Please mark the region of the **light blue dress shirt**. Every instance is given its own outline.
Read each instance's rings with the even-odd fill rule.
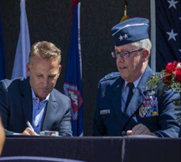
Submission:
[[[50,95],[49,93],[48,95],[44,100],[40,101],[38,97],[37,98],[32,88],[32,92],[33,108],[32,123],[32,127],[33,127],[35,132],[38,133],[40,132],[42,125],[42,121],[44,114],[46,105],[49,99]]]

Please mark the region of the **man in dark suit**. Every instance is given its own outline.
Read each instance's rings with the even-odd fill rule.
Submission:
[[[0,114],[2,118],[2,122],[5,129],[6,135],[14,135],[18,134],[27,135],[38,135],[41,131],[45,130],[54,131],[58,131],[60,136],[72,136],[71,123],[71,116],[70,112],[71,106],[70,99],[66,96],[54,89],[56,83],[61,71],[61,67],[60,63],[61,59],[61,51],[54,44],[49,42],[43,41],[34,44],[31,49],[29,57],[29,62],[27,65],[27,73],[28,77],[26,79],[20,78],[13,80],[9,80],[5,79],[0,82]],[[31,123],[32,127],[31,126],[27,127],[27,122]]]
[[[142,18],[132,18],[115,25],[112,29],[112,35],[114,39],[115,47],[115,52],[112,52],[112,55],[116,60],[117,67],[119,72],[112,73],[107,75],[102,79],[100,80],[98,88],[97,105],[94,120],[93,136],[114,136],[137,135],[148,135],[162,137],[178,137],[179,127],[178,123],[176,121],[176,117],[174,113],[174,107],[172,100],[179,96],[170,90],[165,91],[161,94],[157,93],[151,93],[145,89],[145,85],[150,79],[153,72],[149,66],[148,63],[151,47],[151,43],[148,36],[149,20]]]

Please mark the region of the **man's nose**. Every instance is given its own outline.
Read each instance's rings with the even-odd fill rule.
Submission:
[[[119,56],[118,58],[117,56],[117,60],[120,62],[124,62],[125,59],[123,57]]]
[[[43,87],[47,87],[48,85],[48,79],[45,78],[43,81]]]

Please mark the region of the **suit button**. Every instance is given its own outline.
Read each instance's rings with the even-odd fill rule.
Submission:
[[[126,135],[126,132],[124,131],[122,131],[122,136]]]

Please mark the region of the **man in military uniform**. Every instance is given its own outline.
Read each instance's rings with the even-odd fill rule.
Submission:
[[[171,90],[164,91],[162,94],[150,94],[146,92],[145,85],[150,79],[153,72],[149,66],[148,63],[151,47],[151,43],[149,39],[148,28],[149,30],[149,20],[142,18],[132,18],[115,25],[112,29],[112,35],[114,39],[115,48],[115,52],[112,52],[112,57],[116,59],[117,68],[119,72],[112,73],[107,75],[102,79],[100,80],[98,88],[97,105],[94,120],[93,136],[114,136],[137,135],[149,135],[161,137],[178,137],[179,130],[179,126],[176,121],[176,117],[174,113],[174,107],[172,100],[178,96]]]

